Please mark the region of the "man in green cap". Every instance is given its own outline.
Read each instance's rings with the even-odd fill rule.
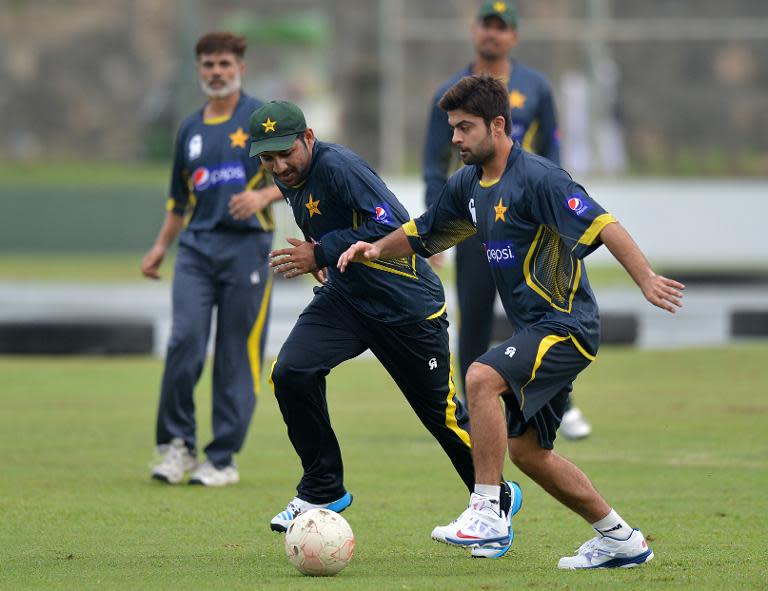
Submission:
[[[438,88],[433,97],[423,153],[424,178],[426,185],[426,205],[431,206],[435,203],[450,173],[460,165],[458,152],[451,144],[452,131],[445,113],[437,105],[445,92],[464,77],[474,74],[487,74],[502,81],[508,90],[512,121],[511,138],[525,150],[545,157],[556,164],[560,164],[559,136],[553,95],[549,82],[541,73],[511,58],[510,53],[518,44],[518,23],[516,9],[510,1],[489,1],[481,4],[471,30],[472,41],[475,51],[475,60]],[[479,240],[476,236],[456,245],[456,286],[460,317],[458,354],[462,387],[467,370],[473,361],[488,350],[491,340],[496,294],[490,271]],[[592,430],[579,409],[573,407],[564,412],[559,433],[568,439],[580,439],[589,435]],[[429,260],[439,267],[441,254]]]
[[[288,278],[326,270],[325,283],[315,289],[315,297],[303,311],[274,363],[271,378],[288,434],[305,470],[294,498],[269,524],[274,531],[285,531],[296,516],[310,508],[323,507],[339,512],[351,505],[352,497],[344,485],[342,455],[327,412],[325,376],[336,366],[369,350],[379,359],[400,388],[416,414],[445,451],[468,490],[475,483],[466,413],[454,390],[449,348],[445,299],[441,283],[424,259],[418,256],[379,260],[355,266],[342,275],[335,266],[339,255],[358,240],[378,240],[407,221],[409,214],[367,162],[343,146],[318,141],[300,109],[290,102],[270,102],[254,112],[251,119],[251,156],[259,156],[285,197],[305,240],[287,238],[292,247],[271,252],[273,269]],[[503,483],[500,503],[505,515],[510,514],[511,503],[521,495],[515,483]],[[494,556],[507,551],[511,539],[486,550]]]

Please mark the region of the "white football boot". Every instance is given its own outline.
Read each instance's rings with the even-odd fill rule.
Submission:
[[[579,548],[574,556],[564,557],[558,561],[558,569],[627,568],[631,568],[650,561],[654,556],[643,535],[638,529],[634,529],[628,540],[619,540],[606,536],[598,536],[586,542]]]
[[[432,538],[438,541],[453,545],[469,548],[487,547],[498,550],[509,546],[511,539],[508,519],[498,502],[472,492],[470,497],[469,506],[458,518],[448,525],[435,527],[432,532]]]
[[[189,485],[201,485],[211,487],[220,487],[233,484],[237,484],[240,480],[239,474],[234,463],[220,469],[216,468],[208,459],[199,465],[190,478]]]
[[[277,532],[285,532],[296,517],[301,514],[311,509],[320,508],[328,509],[337,513],[342,512],[351,505],[353,498],[349,492],[345,492],[345,494],[339,499],[330,503],[322,504],[314,504],[296,497],[288,503],[287,508],[273,517],[270,523],[270,529]]]
[[[585,419],[580,409],[573,407],[564,413],[559,429],[561,435],[565,438],[571,440],[576,440],[588,437],[592,431],[592,427]]]
[[[182,481],[186,473],[194,470],[197,466],[197,462],[195,457],[186,446],[183,439],[179,438],[175,438],[168,444],[160,445],[156,447],[157,461],[152,468],[151,478],[171,484],[177,484]]]

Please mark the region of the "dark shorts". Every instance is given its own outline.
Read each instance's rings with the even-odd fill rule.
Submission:
[[[505,403],[509,437],[520,437],[531,425],[537,430],[540,447],[551,450],[563,415],[568,406],[568,397],[572,389],[572,383],[580,372],[588,366],[594,357],[584,350],[573,337],[558,324],[542,322],[517,331],[514,336],[478,358],[477,362],[490,366],[503,377],[512,390],[502,397]]]

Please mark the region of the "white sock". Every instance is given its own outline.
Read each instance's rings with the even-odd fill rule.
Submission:
[[[497,503],[501,502],[500,501],[500,485],[493,485],[477,484],[477,482],[474,486],[474,493],[489,498]]]
[[[631,535],[633,530],[622,518],[615,510],[612,509],[605,517],[591,525],[599,534],[619,540],[627,540]]]

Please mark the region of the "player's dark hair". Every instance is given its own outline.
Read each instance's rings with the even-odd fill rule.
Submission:
[[[463,78],[453,86],[443,95],[438,104],[441,109],[447,112],[459,109],[473,115],[481,117],[489,128],[492,120],[499,116],[505,117],[505,133],[510,136],[512,129],[508,91],[500,81],[488,75],[471,75]]]
[[[223,52],[232,53],[242,60],[247,48],[247,41],[245,37],[239,37],[230,32],[211,32],[201,37],[198,41],[195,47],[195,53],[198,58],[204,54],[209,54]]]

